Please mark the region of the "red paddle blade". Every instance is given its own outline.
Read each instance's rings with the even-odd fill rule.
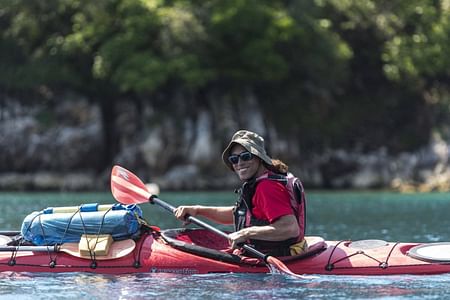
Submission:
[[[270,266],[270,268],[274,268],[281,273],[284,274],[298,278],[303,279],[313,279],[318,277],[312,276],[306,276],[297,274],[291,271],[283,262],[276,258],[272,256],[268,256],[267,258],[267,262]]]
[[[123,204],[135,204],[144,203],[148,202],[151,196],[147,189],[145,185],[136,175],[124,168],[117,165],[113,167],[111,175],[111,191],[114,198],[118,201]]]

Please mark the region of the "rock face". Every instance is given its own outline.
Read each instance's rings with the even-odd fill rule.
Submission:
[[[390,188],[402,191],[446,191],[450,190],[450,176],[449,155],[448,143],[436,137],[429,144],[413,153],[403,153],[396,155],[388,155],[386,149],[381,149],[371,153],[349,152],[336,150],[327,153],[320,158],[312,162],[310,166],[315,173],[315,169],[322,170],[312,185],[323,186],[327,186],[333,188],[352,188],[359,189],[382,188]]]
[[[0,142],[1,147],[0,154],[1,159],[0,172],[36,172],[41,170],[64,172],[88,169],[95,166],[101,154],[101,130],[99,113],[95,107],[91,107],[86,101],[81,100],[74,102],[63,102],[56,107],[53,112],[46,112],[43,107],[20,107],[13,103],[4,107],[0,124],[0,131],[1,135]]]
[[[328,149],[320,153],[302,155],[300,161],[293,143],[278,138],[277,131],[266,124],[254,98],[250,96],[242,105],[252,114],[235,116],[226,101],[208,110],[200,108],[194,116],[176,112],[173,118],[166,118],[157,122],[158,111],[153,107],[144,107],[140,113],[129,103],[121,104],[116,121],[120,149],[109,167],[101,167],[98,163],[102,160],[103,134],[99,109],[82,98],[67,95],[64,101],[53,103],[23,104],[15,99],[4,98],[0,107],[0,190],[108,190],[110,167],[115,164],[120,164],[132,170],[145,181],[158,183],[161,189],[181,190],[230,189],[239,185],[238,179],[221,163],[221,152],[236,129],[245,128],[254,130],[270,138],[271,152],[274,157],[282,156],[294,173],[302,179],[307,188],[355,188],[359,189],[378,188],[392,188],[404,191],[450,190],[449,142],[434,136],[430,144],[412,153],[390,154],[385,148],[369,153],[337,149]],[[143,125],[137,127],[136,118]]]

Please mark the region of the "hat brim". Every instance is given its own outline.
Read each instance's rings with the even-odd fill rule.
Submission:
[[[222,154],[222,159],[225,164],[233,171],[234,171],[234,169],[232,165],[228,160],[228,158],[230,154],[231,148],[236,144],[238,144],[245,148],[249,152],[263,160],[267,165],[273,165],[272,160],[267,154],[264,149],[261,149],[256,145],[250,142],[246,139],[238,139],[231,141],[225,149]]]

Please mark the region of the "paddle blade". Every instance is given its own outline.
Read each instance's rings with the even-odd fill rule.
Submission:
[[[117,165],[113,167],[111,175],[111,191],[114,198],[118,201],[123,204],[135,204],[144,203],[148,202],[152,195],[148,191],[145,185],[136,175],[124,168]]]
[[[272,256],[268,256],[266,260],[269,265],[271,270],[273,268],[283,274],[302,279],[312,279],[317,278],[314,276],[306,276],[297,274],[291,271],[283,262],[276,258]]]

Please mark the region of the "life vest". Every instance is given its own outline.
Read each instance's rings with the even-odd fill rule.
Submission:
[[[292,210],[297,219],[300,233],[298,237],[276,242],[259,240],[249,240],[253,245],[260,250],[275,256],[284,256],[289,255],[289,248],[290,246],[303,240],[305,235],[306,221],[306,199],[304,189],[300,180],[291,173],[285,175],[273,173],[266,173],[259,177],[245,182],[237,192],[239,196],[233,211],[234,217],[234,225],[236,231],[251,226],[262,226],[270,224],[268,221],[258,219],[252,215],[252,198],[255,193],[257,184],[263,180],[274,180],[284,184],[289,194]]]

